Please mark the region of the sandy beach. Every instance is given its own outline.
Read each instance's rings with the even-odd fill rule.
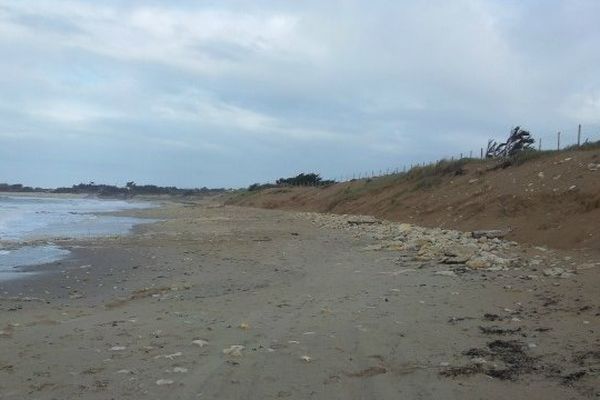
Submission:
[[[160,208],[125,212],[131,215],[158,219],[162,222],[138,226],[131,235],[93,240],[63,240],[59,244],[73,251],[70,259],[30,269],[40,272],[25,279],[0,282],[0,399],[420,399],[572,399],[600,397],[600,277],[594,256],[509,245],[503,246],[520,259],[502,268],[464,268],[464,263],[422,258],[420,253],[387,245],[379,230],[410,229],[374,221],[303,213],[224,206],[214,200],[195,203],[167,202]],[[496,242],[481,242],[483,246],[500,246]]]

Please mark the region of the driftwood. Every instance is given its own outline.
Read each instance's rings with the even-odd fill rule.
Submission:
[[[504,158],[512,156],[519,152],[527,150],[534,150],[533,146],[532,146],[535,141],[531,136],[530,132],[521,129],[518,126],[512,129],[506,142],[499,143],[491,139],[488,142],[486,154],[486,158]]]

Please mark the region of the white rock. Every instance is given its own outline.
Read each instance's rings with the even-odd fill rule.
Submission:
[[[182,352],[176,352],[176,353],[164,355],[159,355],[154,357],[155,359],[164,358],[172,360],[177,357],[179,357],[183,355]]]
[[[234,357],[239,357],[243,356],[241,352],[245,349],[245,346],[241,345],[233,345],[228,348],[224,349],[223,350],[223,354],[228,355]]]
[[[192,344],[199,346],[201,348],[207,345],[208,345],[209,342],[205,340],[202,339],[192,340]]]
[[[129,370],[125,369],[120,369],[122,370],[117,371],[117,374],[132,374],[133,372]]]

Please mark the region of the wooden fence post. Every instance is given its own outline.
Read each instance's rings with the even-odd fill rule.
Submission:
[[[557,151],[560,151],[560,140],[561,132],[559,132],[561,131],[557,132]]]
[[[577,142],[577,146],[580,147],[581,131],[581,124],[579,124],[578,127],[578,133]]]

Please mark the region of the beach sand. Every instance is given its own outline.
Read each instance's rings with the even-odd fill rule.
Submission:
[[[598,268],[581,269],[566,279],[545,278],[539,271],[472,271],[456,276],[438,275],[448,267],[405,261],[399,253],[362,251],[373,241],[366,236],[317,226],[300,213],[232,207],[206,201],[197,203],[166,203],[160,208],[126,212],[164,221],[140,226],[129,236],[82,241],[63,241],[58,243],[72,250],[71,258],[30,270],[41,271],[25,279],[0,282],[0,399],[469,399],[545,399],[592,398],[600,395],[600,276]]]

